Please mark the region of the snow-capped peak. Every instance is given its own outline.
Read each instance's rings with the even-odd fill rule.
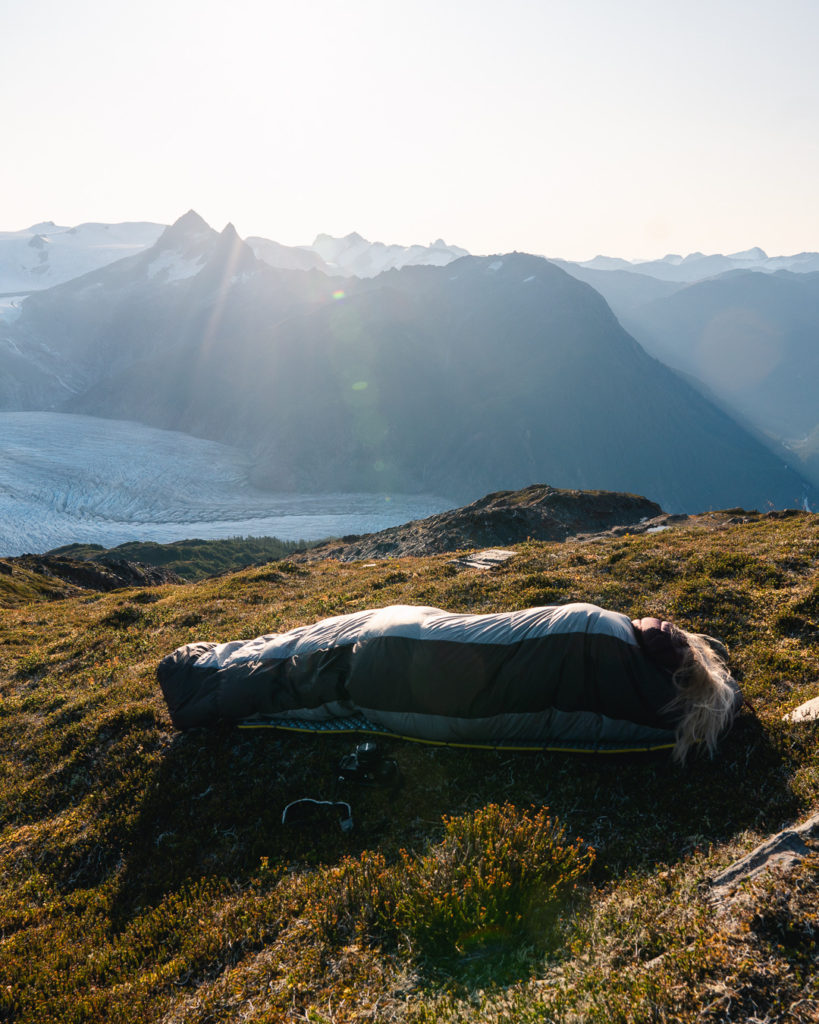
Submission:
[[[767,253],[759,247],[754,247],[746,250],[729,254],[728,258],[733,260],[754,261],[763,261],[768,259]]]
[[[428,265],[443,266],[469,253],[457,246],[448,246],[441,238],[427,246],[417,245],[406,246],[369,241],[355,231],[341,238],[337,238],[326,234],[318,235],[310,248],[322,258],[329,272],[350,276],[373,277],[385,271],[411,265]]]
[[[145,253],[145,268],[148,278],[160,276],[167,281],[177,281],[197,275],[205,266],[214,261],[221,265],[226,259],[230,260],[232,271],[237,274],[240,265],[246,272],[255,261],[252,249],[241,239],[232,223],[228,223],[220,233],[212,228],[192,209],[167,228],[155,245]]]
[[[24,293],[51,287],[100,268],[124,257],[134,255],[154,244],[164,230],[162,225],[145,222],[130,222],[115,224],[83,224],[73,227],[58,226],[52,221],[44,221],[21,231],[0,232],[0,293]]]
[[[216,232],[201,216],[191,209],[164,230],[157,244],[160,249],[176,249],[183,251],[191,246],[199,246],[203,242],[216,237]]]

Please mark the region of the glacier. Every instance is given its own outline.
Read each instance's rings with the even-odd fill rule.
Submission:
[[[316,494],[266,493],[249,483],[250,465],[247,456],[230,446],[131,422],[68,414],[35,412],[0,412],[0,557],[42,552],[71,542],[97,543],[109,548],[133,540],[150,540],[162,543],[194,537],[208,539],[253,535],[305,540],[371,532],[443,511],[452,505],[446,498],[428,494]]]
[[[57,285],[142,250],[154,244],[164,229],[163,225],[147,222],[130,222],[115,224],[87,223],[71,227],[60,226],[50,222],[44,222],[20,231],[0,231],[0,292],[39,290]]]

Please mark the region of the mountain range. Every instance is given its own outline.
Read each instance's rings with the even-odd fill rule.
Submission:
[[[86,223],[71,227],[57,225],[52,221],[45,221],[19,231],[0,232],[0,296],[28,293],[61,283],[153,246],[166,226],[150,222]],[[805,252],[789,256],[769,257],[760,247],[727,255],[695,253],[684,256],[669,254],[661,259],[634,261],[600,255],[585,261],[552,260],[572,275],[593,285],[611,302],[609,295],[627,294],[626,304],[634,305],[672,292],[675,288],[734,270],[752,270],[769,273],[785,270],[794,273],[819,272],[819,253]],[[319,233],[311,245],[289,246],[257,235],[244,239],[259,259],[281,269],[317,269],[331,275],[373,277],[385,271],[409,265],[444,265],[470,253],[439,239],[426,246],[417,244],[408,246],[370,242],[355,231],[341,238]]]
[[[157,242],[166,226],[147,222],[128,222],[116,224],[87,223],[72,227],[59,226],[49,220],[20,231],[0,232],[0,297],[18,295],[54,286],[149,248]],[[441,238],[427,246],[386,245],[380,242],[371,243],[355,232],[341,238],[325,234],[318,235],[311,246],[287,246],[265,238],[253,236],[245,239],[257,257],[272,266],[283,269],[319,269],[325,273],[346,276],[372,277],[386,270],[408,265],[443,265],[468,253],[465,249],[446,245]]]
[[[260,259],[230,225],[218,234],[191,210],[142,251],[25,299],[15,320],[0,323],[0,408],[71,412],[133,420],[235,445],[250,454],[255,484],[276,490],[426,490],[463,500],[541,480],[560,487],[630,491],[647,495],[671,512],[713,507],[798,505],[815,499],[812,486],[786,464],[787,453],[757,438],[686,380],[651,356],[625,331],[599,293],[544,258],[517,253],[488,257],[463,256],[444,265],[406,266],[369,278],[330,276],[318,269],[276,269]]]
[[[581,261],[575,265],[584,269],[608,272],[619,271],[638,274],[669,282],[691,283],[734,270],[752,270],[770,273],[786,270],[796,273],[807,273],[819,271],[819,252],[803,252],[795,255],[770,257],[759,246],[727,255],[696,252],[683,257],[677,254],[669,254],[660,259],[631,261],[604,256],[597,256],[587,261]]]

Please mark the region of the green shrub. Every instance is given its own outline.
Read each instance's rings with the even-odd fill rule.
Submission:
[[[138,608],[131,605],[126,604],[112,611],[101,619],[101,625],[117,629],[130,627],[143,624],[147,617],[145,612]]]
[[[800,612],[819,621],[819,584],[815,584],[811,589],[808,594],[794,605],[795,611]]]
[[[366,851],[357,859],[347,858],[332,874],[337,892],[316,892],[319,921],[327,931],[346,934],[374,929],[393,941],[405,939],[413,949],[427,956],[449,956],[468,953],[485,946],[502,946],[525,940],[546,946],[560,914],[561,897],[592,864],[594,853],[578,839],[567,843],[562,826],[543,809],[526,813],[509,804],[491,804],[468,815],[444,818],[444,838],[419,855],[402,850],[398,862],[389,866],[382,854]]]
[[[35,676],[45,671],[48,666],[48,660],[39,652],[35,651],[21,657],[17,664],[17,677]]]
[[[773,624],[775,632],[782,636],[812,638],[819,634],[819,627],[804,617],[787,611],[783,611],[775,617]]]
[[[233,571],[249,566],[263,564],[290,556],[295,551],[314,546],[318,541],[291,541],[270,537],[237,537],[213,540],[191,539],[162,544],[154,542],[128,542],[108,550],[98,545],[70,545],[52,550],[51,554],[63,554],[77,559],[94,560],[111,557],[170,569],[186,580],[200,580],[208,576]]]

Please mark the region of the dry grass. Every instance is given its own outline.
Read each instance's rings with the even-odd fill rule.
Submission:
[[[785,726],[780,716],[819,690],[819,520],[811,515],[744,517],[713,514],[657,534],[580,543],[519,545],[516,559],[488,573],[455,572],[444,557],[364,564],[271,565],[191,585],[44,601],[35,589],[0,619],[0,1020],[28,1022],[254,1021],[816,1021],[817,998],[816,864],[809,860],[793,877],[757,881],[740,897],[733,917],[716,917],[707,901],[706,880],[769,832],[805,815],[819,803],[819,734],[813,726]],[[331,818],[299,829],[281,826],[281,808],[296,797],[332,795],[335,761],[353,745],[350,738],[297,736],[265,731],[173,732],[152,675],[159,657],[190,639],[247,637],[374,605],[415,602],[479,612],[585,599],[635,615],[657,614],[724,639],[750,703],[716,757],[675,768],[665,756],[606,758],[453,750],[396,742],[388,747],[405,778],[401,791],[350,790],[358,828],[344,835]],[[489,805],[513,805],[516,822],[549,805],[551,818],[596,849],[594,867],[550,903],[558,911],[544,925],[503,929],[479,915],[474,939],[460,923],[444,945],[424,940],[430,892],[407,864],[448,863],[446,815],[472,838],[447,891],[457,893],[493,842],[479,827]],[[510,862],[484,877],[490,899],[499,898]],[[374,863],[386,874],[374,902],[361,883]],[[383,914],[399,901],[399,921],[387,928]],[[533,835],[522,839],[522,856],[538,851]],[[339,894],[345,871],[359,880]]]

